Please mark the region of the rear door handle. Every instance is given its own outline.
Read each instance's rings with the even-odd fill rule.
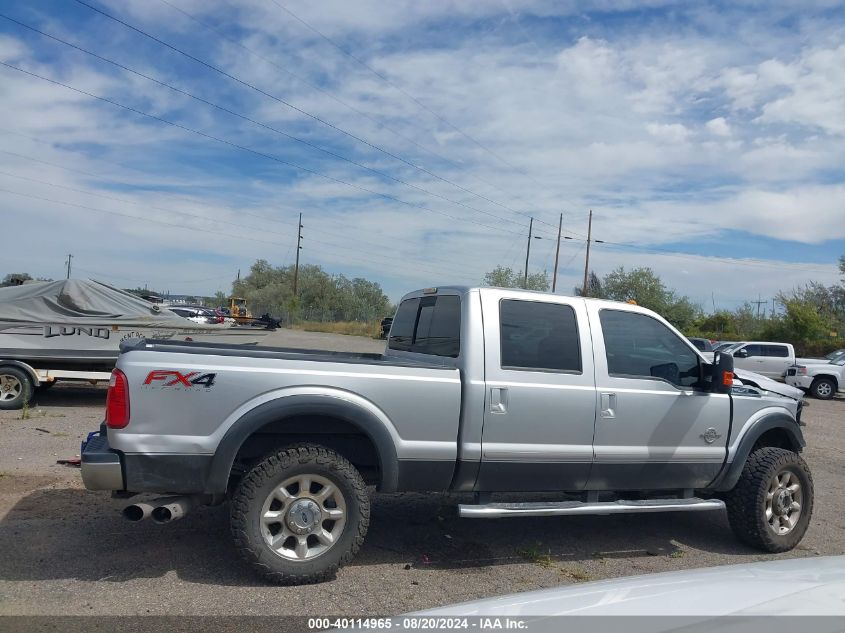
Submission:
[[[601,408],[600,417],[608,419],[615,418],[616,408],[616,393],[600,393],[601,403]]]
[[[507,412],[507,404],[508,392],[507,388],[501,388],[493,387],[490,391],[490,413],[496,413],[503,414]]]

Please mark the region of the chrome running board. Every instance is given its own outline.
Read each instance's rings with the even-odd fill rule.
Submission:
[[[465,504],[459,505],[459,516],[466,518],[498,518],[518,516],[600,515],[653,512],[721,510],[725,508],[724,501],[716,499],[682,498],[673,499],[623,500],[608,502],[586,502],[574,501],[552,502],[517,502],[513,503]]]

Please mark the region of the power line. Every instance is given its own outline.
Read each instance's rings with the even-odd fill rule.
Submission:
[[[278,70],[314,89],[378,126],[426,153],[460,170],[464,167],[385,124],[368,113],[347,102],[303,77],[278,64],[267,57],[255,51],[241,42],[228,36],[219,29],[166,0],[158,0],[219,36],[246,51],[253,56],[269,64]],[[528,217],[527,213],[516,209],[470,190],[430,172],[425,172],[460,189],[512,212]],[[470,171],[470,176],[504,194],[520,200],[525,200],[520,196],[504,190],[495,184]],[[415,168],[422,169],[419,165],[414,165]]]
[[[183,89],[136,70],[116,61],[28,25],[1,13],[1,17],[31,31],[135,75],[163,87],[235,117],[253,124],[318,151],[372,173],[423,193],[450,203],[494,218],[506,222],[521,225],[517,220],[501,216],[450,198],[401,179],[325,148],[260,121],[191,93]]]
[[[342,53],[359,64],[387,84],[404,95],[418,106],[484,151],[511,169],[526,176],[539,186],[545,187],[526,172],[514,165],[470,135],[450,122],[392,81],[387,77],[373,68],[365,62],[342,47],[332,39],[301,18],[276,0],[270,0],[272,3],[326,41]],[[553,228],[554,225],[544,221],[537,220]]]
[[[161,39],[141,29],[82,0],[75,0],[76,2],[117,23],[217,73],[263,95],[348,137],[390,157],[446,183],[494,203],[495,202],[438,175],[416,164],[386,150],[334,124],[252,84]],[[488,212],[480,211],[504,221],[514,222]]]
[[[201,131],[163,118],[138,109],[86,91],[13,65],[6,62],[0,61],[0,65],[92,98],[115,106],[145,117],[229,146],[279,163],[357,190],[411,207],[439,214],[456,221],[462,221],[472,223],[490,229],[507,233],[516,234],[515,232],[501,227],[486,224],[470,218],[462,218],[421,204],[405,201],[394,196],[369,189],[294,163],[280,158]]]
[[[145,202],[140,202],[99,194],[85,190],[68,187],[54,183],[0,171],[1,174],[62,189],[66,189],[87,195],[137,205],[170,213],[182,214],[204,220],[210,220],[220,222],[225,222],[172,209],[149,205]],[[17,153],[0,150],[0,152],[77,173],[81,173],[99,179],[107,179],[107,177],[89,172],[85,172],[64,167],[54,163],[37,159]],[[260,214],[256,214],[240,209],[229,209],[238,213],[251,216],[268,221],[277,222],[289,227],[283,220]],[[315,232],[319,235],[325,235],[342,239],[350,239],[350,233],[339,234],[325,229],[321,229]],[[371,242],[354,237],[356,244],[367,245],[375,249],[383,249],[384,245]],[[286,234],[270,231],[256,227],[247,227],[240,224],[234,224],[237,226],[282,236],[286,236]],[[438,260],[449,266],[454,266],[453,262],[438,257]],[[330,244],[326,242],[317,242],[337,248],[349,248],[341,245]],[[291,245],[286,252],[285,261],[293,246]],[[430,255],[426,261],[431,261]]]
[[[225,237],[262,243],[278,246],[285,246],[282,243],[250,237],[237,235],[193,226],[189,226],[152,218],[139,216],[112,210],[101,209],[75,203],[47,198],[26,193],[0,188],[0,192],[40,201],[112,215],[123,217],[139,221],[168,226],[193,231],[198,231]],[[440,275],[454,275],[454,268],[450,268],[448,272],[437,270],[429,266],[416,266],[412,269],[402,266],[401,261],[392,258],[389,262],[392,268],[410,270],[416,274],[423,270]],[[317,240],[310,240],[330,247],[354,250],[350,247]],[[357,259],[357,261],[370,264],[370,258],[382,258],[369,252],[366,260],[345,256],[346,259]]]

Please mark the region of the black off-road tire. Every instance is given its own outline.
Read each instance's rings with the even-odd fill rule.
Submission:
[[[812,475],[805,461],[795,452],[781,448],[763,447],[750,454],[736,486],[724,496],[730,525],[737,538],[748,545],[767,552],[778,553],[791,550],[799,543],[805,534],[812,514],[814,498]],[[765,517],[766,497],[774,476],[788,469],[800,482],[802,494],[801,513],[794,528],[785,535],[776,534]]]
[[[812,396],[818,399],[825,400],[830,400],[836,395],[837,389],[836,383],[832,378],[821,377],[815,379],[811,385],[809,391]]]
[[[240,480],[231,499],[230,524],[236,546],[243,558],[268,581],[284,585],[311,584],[333,579],[339,567],[351,561],[363,543],[369,524],[370,503],[365,483],[357,469],[346,459],[330,449],[314,444],[303,444],[282,449],[270,454],[260,461]],[[287,479],[298,474],[312,474],[328,479],[339,489],[345,500],[347,517],[340,537],[329,550],[314,558],[297,561],[284,558],[271,549],[262,536],[260,516],[263,504],[272,491]]]
[[[31,400],[34,392],[34,384],[29,374],[25,371],[17,367],[5,366],[7,367],[0,367],[0,410],[15,410],[20,409]],[[4,385],[9,387],[8,391],[4,390]]]

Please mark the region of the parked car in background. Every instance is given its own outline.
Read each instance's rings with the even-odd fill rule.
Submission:
[[[713,347],[713,351],[724,351],[731,347],[735,346],[740,344],[740,342],[730,341],[718,341]]]
[[[709,339],[698,337],[688,337],[688,339],[699,351],[704,352],[711,352],[715,351],[711,341]]]
[[[786,383],[803,390],[813,397],[824,400],[832,399],[838,391],[845,390],[845,354],[841,354],[832,361],[816,364],[799,364],[788,368],[785,378]]]
[[[796,363],[794,348],[791,344],[785,343],[752,341],[736,345],[723,351],[733,356],[735,367],[760,374],[770,378],[779,379],[783,378],[788,368]]]
[[[216,314],[214,310],[196,306],[169,306],[168,309],[180,316],[196,323],[205,324],[220,324],[224,322],[223,317]]]
[[[382,318],[381,325],[381,333],[380,338],[387,339],[393,322],[393,316],[389,317]]]

